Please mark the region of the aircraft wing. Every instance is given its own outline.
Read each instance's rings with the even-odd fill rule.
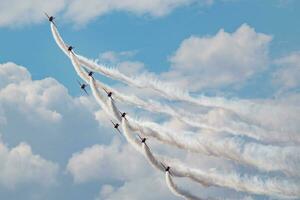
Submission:
[[[84,67],[83,68],[86,73],[89,73],[87,69]]]
[[[103,86],[103,90],[107,93],[108,96],[109,93]]]
[[[137,134],[141,141],[142,141],[142,137],[138,134]]]
[[[115,125],[115,123],[111,120],[110,120],[113,125],[114,127]]]
[[[49,20],[50,17],[45,11],[44,13]]]
[[[81,87],[81,83],[77,78],[77,82],[80,87]]]
[[[166,167],[162,162],[160,163],[164,171],[166,170]]]
[[[85,88],[83,88],[84,92],[88,95],[88,93]]]
[[[121,131],[117,128],[117,130],[120,134],[121,135],[122,135]]]

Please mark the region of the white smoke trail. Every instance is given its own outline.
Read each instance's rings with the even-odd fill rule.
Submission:
[[[171,159],[157,155],[153,155],[149,147],[144,143],[143,142],[142,146],[144,154],[150,164],[155,168],[163,172],[165,172],[165,170],[162,164],[162,163],[166,164]],[[204,179],[200,178],[196,178],[187,173],[183,173],[175,169],[172,169],[172,175],[178,177],[185,177],[189,178],[194,181],[201,184],[203,186],[207,187],[215,184],[209,183]]]
[[[90,84],[91,90],[94,97],[98,103],[105,112],[106,114],[112,118],[117,120],[119,119],[116,119],[114,115],[112,114],[107,105],[107,102],[105,97],[100,94],[95,85],[95,81],[91,76],[89,82]]]
[[[101,82],[100,87],[104,88],[109,91],[113,92],[115,95],[120,101],[132,104],[144,109],[148,110],[148,111],[168,114],[181,120],[180,114],[178,113],[172,108],[166,105],[163,105],[156,101],[146,102],[142,100],[135,96],[131,96],[124,95],[117,91],[102,83]],[[88,78],[87,75],[84,75],[84,71],[80,70],[81,67],[77,58],[83,58],[82,56],[74,54],[71,54],[68,52],[66,44],[65,44],[55,26],[51,23],[51,30],[54,38],[57,44],[60,48],[71,60],[77,73],[83,80],[87,81]],[[183,118],[182,121],[191,125],[192,126],[196,126],[202,128],[209,128],[204,125],[203,125],[196,123],[192,123],[193,120]],[[103,73],[107,72],[104,69]]]
[[[189,192],[178,187],[174,182],[169,172],[166,172],[165,175],[165,177],[167,185],[172,192],[177,196],[181,197],[187,200],[203,200],[200,198],[195,196]]]
[[[253,166],[263,171],[281,171],[290,176],[300,176],[300,147],[283,147],[268,145],[264,145],[252,142],[248,142],[241,138],[237,137],[226,136],[222,137],[216,136],[199,135],[198,137],[184,137],[177,134],[173,134],[172,131],[162,130],[162,128],[154,127],[152,123],[152,130],[148,131],[144,129],[144,133],[149,133],[146,135],[158,138],[158,139],[170,144],[171,143],[176,146],[191,151],[223,158],[235,161],[241,164]]]
[[[288,198],[295,198],[300,197],[299,181],[287,180],[276,178],[262,178],[255,176],[242,176],[236,173],[225,172],[223,173],[215,171],[205,171],[198,169],[194,169],[189,167],[182,163],[177,160],[171,159],[157,155],[153,155],[149,148],[145,145],[143,145],[143,150],[149,162],[156,168],[163,171],[164,170],[159,163],[164,163],[164,165],[170,166],[173,176],[178,177],[186,177],[192,180],[205,186],[214,186],[231,188],[235,190],[240,191],[252,193],[262,195],[274,196]]]
[[[195,104],[201,106],[212,108],[218,108],[239,113],[244,116],[247,116],[247,114],[253,112],[253,109],[259,109],[260,105],[246,100],[230,100],[223,98],[217,97],[213,97],[201,96],[197,98],[192,96],[186,91],[181,90],[173,86],[169,83],[164,82],[149,76],[141,75],[134,77],[129,77],[122,73],[117,69],[104,66],[82,56],[79,56],[79,60],[81,64],[85,66],[91,70],[96,71],[109,77],[113,79],[121,81],[129,85],[139,88],[148,88],[158,92],[162,96],[167,98],[170,100],[175,100],[187,102]]]
[[[168,144],[193,152],[201,153],[207,155],[219,157],[235,161],[241,164],[253,166],[263,171],[281,171],[288,175],[300,176],[300,147],[282,147],[270,145],[265,145],[252,142],[248,142],[242,138],[233,136],[218,136],[198,134],[196,138],[194,134],[188,134],[194,137],[168,130],[158,124],[151,122],[144,122],[138,121],[128,116],[127,117],[128,123],[131,129],[135,131],[141,131],[146,137],[153,137],[162,142]],[[110,109],[114,115],[114,117],[120,120],[120,114],[113,101],[110,99],[109,104]]]
[[[55,41],[62,51],[69,57],[69,54],[68,49],[66,45],[62,39],[62,38],[59,33],[57,29],[53,23],[50,23],[51,31],[53,36],[55,40]]]
[[[92,61],[82,56],[78,56],[81,64],[89,68],[89,69],[97,71],[112,78],[123,81],[130,85],[139,86],[138,84],[151,84],[155,90],[162,92],[165,96],[172,99],[172,96],[177,100],[184,100],[190,102],[198,103],[199,105],[216,108],[223,109],[223,112],[230,114],[227,109],[232,110],[236,113],[241,114],[238,121],[237,118],[229,124],[224,124],[220,127],[215,124],[208,124],[202,116],[198,115],[194,115],[187,112],[178,113],[173,108],[155,109],[151,109],[152,112],[163,112],[177,118],[186,124],[200,128],[204,128],[220,132],[229,132],[233,134],[240,135],[242,134],[255,139],[269,142],[273,142],[286,143],[284,142],[300,143],[300,134],[288,133],[283,134],[279,132],[271,130],[267,130],[256,125],[249,125],[247,117],[250,117],[250,113],[260,110],[260,105],[245,100],[233,101],[227,100],[223,98],[214,98],[202,96],[201,98],[197,99],[190,97],[187,93],[178,91],[171,92],[176,88],[172,89],[162,82],[158,81],[151,82],[151,78],[143,80],[138,77],[132,78],[126,76],[116,69],[107,68]],[[254,123],[255,120],[249,120]],[[165,90],[169,92],[164,93]],[[148,107],[143,106],[144,109]],[[171,95],[175,93],[175,96]],[[268,136],[272,135],[272,137]]]
[[[300,189],[297,185],[298,183],[292,183],[283,180],[282,182],[276,179],[269,179],[263,180],[257,177],[241,177],[240,175],[234,174],[229,175],[223,174],[214,174],[211,172],[205,172],[198,170],[190,168],[177,161],[153,155],[150,150],[146,145],[142,145],[141,142],[130,133],[128,122],[125,118],[122,118],[122,128],[125,136],[128,142],[134,146],[136,150],[144,154],[149,162],[156,168],[162,170],[163,169],[160,163],[166,163],[171,166],[172,169],[175,176],[182,177],[187,177],[194,181],[195,181],[204,185],[213,185],[232,188],[241,191],[251,192],[257,194],[285,196],[293,197],[300,194]],[[95,87],[93,83],[93,79],[91,77],[91,87]],[[286,189],[278,190],[282,187],[286,187],[291,189]],[[146,135],[142,130],[141,134]],[[262,187],[264,189],[259,189]]]
[[[155,123],[139,122],[128,117],[131,126],[130,127],[136,131],[142,130],[146,136],[155,137],[155,138],[168,144],[174,145],[182,149],[223,158],[233,160],[239,163],[247,165],[251,165],[261,170],[268,171],[283,171],[284,173],[289,175],[300,176],[300,147],[281,147],[269,145],[264,145],[251,142],[247,142],[237,137],[215,137],[207,135],[202,135],[195,138],[184,136],[178,134],[174,134]],[[95,83],[94,79],[88,76],[84,70],[80,67],[75,55],[70,52],[70,57],[74,67],[78,75],[87,82],[88,78],[93,80],[90,80],[92,90],[95,97],[104,109],[107,109],[106,104],[107,100],[99,93],[95,87]],[[121,122],[120,114],[111,98],[108,99],[108,107],[111,112],[107,111],[115,119],[119,122]],[[269,163],[265,161],[269,159]],[[100,81],[99,84],[103,84]]]
[[[152,112],[163,113],[170,115],[191,126],[202,128],[209,129],[213,131],[224,132],[229,132],[238,135],[242,134],[255,139],[260,140],[272,142],[300,142],[300,138],[296,135],[288,135],[273,131],[263,129],[257,126],[253,125],[240,121],[239,122],[235,121],[228,123],[220,125],[215,123],[211,124],[200,115],[197,115],[186,112],[179,112],[169,106],[160,104],[161,103],[153,101],[149,102],[146,102],[134,96],[130,96],[124,95],[103,84],[101,87],[113,92],[120,101],[136,105],[140,108],[142,108]],[[77,55],[79,58],[80,63],[88,67],[92,70],[97,70],[104,74],[108,76],[115,74],[120,79],[124,81],[130,82],[131,78],[129,78],[115,69],[111,69],[95,63],[81,56]],[[54,38],[56,42],[63,52],[69,57],[70,55],[64,42],[58,32],[55,26],[51,22],[51,30]],[[240,106],[234,101],[228,101],[225,105],[234,104],[230,107],[239,107],[239,111],[245,108]],[[220,98],[215,98],[215,104],[221,104],[227,100]],[[212,98],[202,97],[202,101],[208,104]],[[251,109],[258,109],[252,106]],[[148,79],[146,82],[148,83]],[[272,135],[272,137],[268,136]]]
[[[168,159],[162,159],[164,163],[166,163],[172,167],[176,174],[180,174],[183,176],[188,177],[198,182],[207,182],[210,184],[218,186],[225,187],[233,188],[239,191],[243,191],[250,192],[257,194],[261,194],[273,196],[295,197],[299,197],[300,195],[299,183],[288,180],[284,180],[272,179],[264,179],[256,177],[242,177],[234,173],[232,174],[224,174],[208,172],[204,172],[200,170],[190,168],[177,161],[172,160]],[[132,136],[128,131],[130,126],[126,126],[127,122],[123,117],[122,122],[122,126],[126,133],[127,137],[132,145],[134,142],[137,149],[141,149],[137,139]],[[92,90],[96,91],[95,83],[91,77],[89,82],[93,85]],[[106,107],[107,105],[103,104],[102,106]],[[107,109],[109,113],[112,110]],[[93,96],[97,93],[93,92]],[[153,160],[157,158],[153,156]],[[159,161],[156,162],[159,163]]]
[[[170,169],[175,169],[180,172],[188,175],[195,180],[205,180],[212,185],[231,188],[237,191],[242,191],[256,194],[280,197],[289,198],[300,198],[300,190],[299,186],[300,182],[292,179],[272,178],[264,178],[256,176],[250,176],[246,175],[242,176],[236,173],[232,172],[223,172],[223,173],[215,171],[205,171],[198,169],[193,169],[175,160],[168,160],[168,165],[172,168]]]
[[[216,106],[209,102],[205,101],[202,102],[201,99],[196,99],[192,97],[188,94],[188,92],[172,87],[170,84],[160,81],[156,79],[152,79],[149,77],[145,77],[141,76],[137,77],[129,77],[120,72],[119,70],[111,68],[108,68],[103,65],[99,65],[99,64],[82,56],[79,56],[79,59],[82,65],[83,65],[94,71],[96,71],[105,75],[109,77],[123,82],[132,86],[134,86],[138,88],[149,88],[154,90],[161,94],[169,99],[175,100],[186,101],[192,103],[194,103],[201,106],[216,107]]]
[[[178,100],[196,104],[202,106],[212,108],[219,108],[229,115],[231,112],[238,114],[240,117],[229,124],[223,124],[222,127],[216,127],[216,124],[209,124],[204,122],[199,115],[195,116],[194,120],[188,120],[192,118],[181,117],[176,113],[176,117],[187,124],[201,128],[206,128],[220,132],[224,131],[239,135],[242,134],[263,141],[281,143],[300,143],[300,134],[297,132],[290,132],[288,131],[284,133],[259,127],[259,126],[254,124],[260,124],[260,120],[252,113],[258,113],[262,110],[263,106],[262,104],[256,103],[246,100],[233,99],[229,100],[224,98],[203,96],[196,98],[189,95],[189,93],[173,87],[169,84],[147,76],[140,75],[136,77],[128,77],[116,69],[106,67],[82,56],[79,56],[80,63],[90,69],[101,73],[109,77],[123,82],[129,85],[139,88],[149,88],[154,90],[163,96],[173,100]],[[253,125],[248,125],[250,121]],[[167,114],[174,114],[173,112]]]
[[[130,143],[138,152],[143,153],[141,148],[141,144],[135,136],[131,134],[129,129],[130,129],[127,123],[127,120],[124,118],[123,117],[121,123],[122,125],[122,129],[125,137],[129,144]]]
[[[175,160],[170,160],[170,159],[157,156],[154,156],[146,146],[147,145],[141,145],[141,142],[130,133],[128,122],[125,118],[122,118],[122,126],[124,134],[128,142],[134,146],[137,150],[145,155],[152,165],[158,169],[163,170],[162,166],[160,164],[161,162],[167,164],[171,167],[173,172],[175,176],[182,177],[187,177],[196,182],[206,185],[214,185],[223,187],[227,187],[235,189],[239,191],[251,192],[251,193],[267,195],[275,196],[296,197],[300,195],[300,189],[296,186],[300,183],[295,183],[284,180],[280,181],[276,179],[268,179],[264,180],[257,177],[242,177],[237,174],[230,174],[226,173],[222,174],[200,171],[202,170],[192,169]],[[95,84],[92,78],[90,78],[91,83],[91,87],[95,89]],[[146,135],[145,133],[141,132],[142,134]]]
[[[87,83],[89,83],[89,78],[86,73],[80,66],[80,63],[79,65],[78,61],[75,56],[71,51],[70,54],[70,58],[73,66],[75,70],[79,77]]]

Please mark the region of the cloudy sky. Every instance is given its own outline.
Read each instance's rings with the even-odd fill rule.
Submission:
[[[253,0],[121,0],[0,0],[0,199],[25,200],[71,200],[79,199],[96,200],[180,199],[171,193],[165,183],[164,175],[151,167],[145,158],[141,155],[111,128],[109,119],[91,95],[83,95],[76,82],[78,77],[70,61],[58,47],[51,34],[49,23],[43,13],[45,11],[55,16],[58,29],[66,42],[75,46],[76,52],[111,67],[115,67],[128,76],[140,76],[162,80],[172,86],[190,92],[194,96],[222,97],[225,107],[240,111],[247,119],[245,123],[250,126],[254,124],[269,131],[263,142],[249,137],[246,141],[254,141],[263,145],[273,145],[292,148],[300,144],[300,93],[300,2],[295,0],[271,0],[267,1]],[[149,141],[156,151],[179,159],[197,168],[240,173],[244,175],[272,178],[300,180],[300,173],[291,167],[291,171],[296,171],[295,177],[278,170],[263,171],[251,166],[244,165],[225,159],[179,150],[156,141]],[[204,198],[210,197],[220,199],[275,199],[279,197],[237,191],[233,188],[221,187],[204,187],[184,179],[179,178],[174,180],[184,188]],[[120,103],[121,107],[131,113],[137,118],[155,122],[173,130],[207,134],[205,130],[196,130],[173,118],[141,110]],[[142,98],[167,102],[152,91],[138,89],[97,74],[98,79],[126,93],[136,94]],[[204,114],[207,123],[222,125],[230,123],[239,117],[223,113],[216,109]],[[193,111],[201,108],[176,101],[170,105]],[[300,166],[300,157],[293,164]]]

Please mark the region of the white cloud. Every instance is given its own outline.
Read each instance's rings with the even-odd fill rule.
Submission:
[[[184,40],[173,56],[170,59],[172,66],[170,71],[163,75],[168,79],[175,79],[186,88],[197,90],[203,88],[213,88],[242,82],[250,78],[254,74],[265,69],[268,64],[268,47],[272,37],[262,33],[258,33],[247,24],[242,24],[235,32],[231,33],[226,32],[222,29],[215,35],[202,37],[192,36]]]
[[[56,183],[56,181],[58,170],[58,166],[57,164],[47,160],[38,155],[33,154],[29,145],[25,143],[22,143],[15,147],[10,149],[2,142],[0,142],[0,184],[8,188],[13,188],[20,184],[32,184],[32,183],[45,185],[46,186],[51,185]]]
[[[36,23],[40,22],[45,19],[44,11],[50,14],[55,14],[64,8],[65,4],[65,0],[27,0],[23,1],[17,0],[0,0],[0,26],[16,26],[26,24]]]
[[[202,5],[211,5],[214,0],[136,0],[91,0],[87,1],[83,0],[31,0],[22,1],[16,0],[0,0],[0,27],[13,27],[28,24],[38,23],[45,20],[44,11],[52,15],[56,15],[61,13],[66,17],[64,18],[71,21],[77,25],[83,25],[98,17],[114,11],[120,11],[132,13],[138,15],[149,15],[155,17],[160,17],[168,14],[178,7],[188,5],[195,3]]]
[[[146,0],[121,0],[123,1],[115,0],[92,0],[87,3],[85,0],[75,0],[70,3],[67,9],[66,14],[66,18],[70,19],[78,24],[84,24],[93,19],[97,17],[113,11],[121,11],[130,12],[139,15],[147,14],[152,16],[157,17],[163,16],[169,13],[174,9],[180,6],[187,5],[195,1],[193,0],[150,0],[152,1]],[[212,1],[202,0],[199,2],[209,3]]]
[[[93,100],[86,97],[72,98],[65,87],[52,78],[47,78],[40,80],[32,80],[30,74],[25,67],[20,66],[14,63],[8,62],[9,63],[0,64],[0,108],[7,113],[11,113],[14,111],[17,116],[24,115],[27,120],[36,124],[44,122],[58,123],[64,121],[64,116],[69,112],[81,110],[81,114],[89,113],[92,117],[95,108],[99,108]],[[5,118],[5,113],[1,116]]]
[[[13,63],[6,63],[0,65],[0,70],[1,84],[3,88],[0,91],[0,101],[2,106],[7,107],[13,107],[18,110],[25,115],[27,115],[29,120],[33,120],[33,121],[37,118],[43,119],[47,121],[53,122],[57,122],[61,120],[62,116],[55,110],[51,108],[51,104],[60,100],[61,95],[66,95],[66,90],[62,87],[57,84],[56,80],[49,78],[39,81],[31,81],[31,76],[27,70],[23,67],[17,65]]]
[[[119,188],[115,188],[109,192],[105,193],[104,193],[102,188],[102,192],[100,192],[99,196],[96,200],[100,199],[109,200],[117,200],[121,199],[126,200],[137,200],[141,199],[145,200],[160,199],[167,199],[172,200],[179,199],[173,195],[168,189],[164,181],[164,174],[159,174],[162,176],[152,176],[148,177],[140,178],[127,182]]]
[[[121,62],[116,65],[116,69],[117,68],[125,74],[131,76],[137,75],[143,73],[145,68],[143,67],[145,67],[143,63],[138,61],[123,61],[125,62]]]
[[[71,173],[73,177],[75,182],[80,183],[89,181],[94,180],[100,180],[104,181],[111,180],[117,180],[121,181],[130,180],[145,175],[148,168],[145,161],[131,146],[127,145],[121,145],[119,140],[115,140],[114,142],[109,145],[95,145],[91,147],[87,148],[80,152],[76,153],[69,159],[67,167],[67,171]],[[126,164],[126,167],[123,166]],[[140,166],[147,166],[143,167]]]
[[[254,113],[253,111],[249,117],[251,117],[256,120],[257,123],[270,129],[270,130],[274,130],[286,135],[288,138],[290,134],[299,137],[300,133],[300,124],[298,123],[300,119],[300,94],[292,94],[290,95],[286,95],[276,99],[270,99],[258,101],[260,104],[260,109],[256,109]]]
[[[103,141],[109,140],[112,134],[101,134],[105,131],[99,132],[99,127],[94,114],[99,107],[93,100],[93,98],[84,96],[76,98],[70,96],[67,89],[53,78],[47,78],[40,80],[32,80],[30,74],[26,68],[13,63],[0,64],[0,118],[1,130],[4,138],[8,145],[15,146],[23,141],[31,145],[33,150],[42,156],[60,163],[65,163],[72,154],[86,146],[98,142],[104,137]]]
[[[0,64],[0,78],[1,76],[0,83],[0,88],[1,88],[11,83],[19,83],[26,80],[30,80],[31,78],[31,76],[29,72],[24,67],[18,66],[15,64],[11,62],[7,62],[9,63]]]
[[[99,55],[99,61],[100,63],[104,63],[110,65],[112,65],[127,75],[132,76],[143,73],[145,70],[145,64],[139,61],[134,61],[130,60],[139,52],[132,50],[134,51],[120,51],[122,52],[108,51],[104,52]]]
[[[300,78],[299,80],[300,74],[300,52],[295,52],[283,57],[276,60],[275,59],[275,64],[279,67],[273,74],[273,83],[278,86],[279,86],[281,91],[285,91],[291,89],[296,88],[300,86]]]
[[[131,58],[137,54],[139,52],[135,50],[132,51],[123,51],[119,52],[113,51],[106,51],[100,54],[99,57],[101,63],[107,63],[105,62],[112,63],[117,63],[123,60],[126,60]]]

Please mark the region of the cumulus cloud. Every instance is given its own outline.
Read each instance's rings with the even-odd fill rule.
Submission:
[[[160,199],[166,199],[173,200],[178,199],[172,195],[168,190],[166,186],[163,178],[158,176],[151,176],[149,177],[140,178],[130,181],[126,182],[125,184],[118,188],[114,188],[105,186],[105,188],[102,188],[99,195],[95,200],[101,200],[99,199],[110,200],[116,200],[120,199],[129,200],[137,200],[141,199],[145,200]]]
[[[38,155],[32,153],[31,147],[25,143],[21,143],[15,147],[10,149],[0,140],[0,184],[8,188],[13,188],[20,184],[31,184],[33,183],[48,186],[56,183],[56,181],[58,170],[58,164],[47,160]]]
[[[9,62],[0,65],[0,75],[1,79],[0,86],[2,85],[0,92],[0,101],[2,106],[6,107],[10,107],[9,105],[15,109],[19,109],[26,116],[29,112],[28,119],[33,121],[37,118],[43,119],[47,121],[54,122],[61,120],[62,116],[54,109],[52,109],[50,105],[54,102],[58,100],[59,96],[57,95],[62,95],[66,92],[63,88],[59,87],[57,83],[54,79],[50,78],[45,79],[40,81],[31,82],[31,76],[29,72],[24,67]]]
[[[0,65],[0,120],[3,137],[8,144],[15,146],[24,140],[37,152],[42,156],[54,160],[59,163],[65,163],[68,158],[75,152],[83,148],[96,142],[109,140],[113,133],[103,134],[103,129],[100,129],[94,112],[100,109],[93,100],[87,96],[77,97],[70,96],[67,89],[61,84],[53,78],[47,78],[40,80],[32,80],[30,74],[25,67],[20,66],[14,63],[5,63]]]
[[[12,0],[0,0],[0,27],[5,26],[12,27],[27,24],[37,23],[45,20],[44,11],[52,15],[60,13],[65,16],[66,19],[71,21],[77,25],[81,25],[85,24],[99,16],[116,11],[120,11],[129,12],[138,15],[149,15],[155,17],[160,17],[168,14],[177,7],[189,5],[194,2],[201,4],[208,5],[212,4],[213,0],[156,0],[149,1],[147,0],[124,0],[120,1],[116,0],[89,0],[88,2],[83,0],[71,0],[73,1],[65,0],[28,0],[24,1]]]
[[[168,79],[175,79],[184,87],[188,87],[193,90],[197,90],[203,88],[213,88],[242,82],[250,78],[253,74],[265,70],[268,64],[268,47],[272,37],[262,33],[257,33],[253,28],[246,24],[242,24],[235,32],[231,33],[225,32],[222,28],[215,36],[206,36],[202,37],[198,36],[192,36],[184,40],[174,54],[170,59],[172,66],[170,71],[163,75]]]
[[[100,53],[99,58],[100,62],[102,63],[102,62],[106,63],[106,62],[114,64],[124,60],[127,60],[135,56],[138,52],[139,51],[123,51],[119,52],[113,51],[106,51],[102,53]]]
[[[7,85],[11,83],[19,83],[26,80],[30,80],[31,78],[31,76],[27,69],[21,66],[17,66],[15,63],[9,62],[8,63],[0,64],[0,78],[1,76],[0,83],[0,88],[2,88]]]
[[[147,167],[146,163],[140,155],[135,152],[133,148],[128,145],[121,145],[119,140],[115,139],[110,145],[95,145],[91,147],[86,148],[80,152],[73,154],[69,160],[67,166],[67,171],[72,175],[75,182],[78,183],[87,182],[93,180],[100,180],[104,181],[113,180],[117,180],[122,181],[129,180],[146,175]],[[126,167],[123,166],[126,164]]]
[[[26,24],[36,23],[40,22],[45,19],[44,11],[50,14],[55,14],[64,8],[66,0],[28,0],[24,1],[14,0],[0,0],[0,26],[11,26],[9,27],[16,26]]]
[[[84,24],[93,19],[97,17],[113,11],[123,11],[133,13],[139,15],[147,14],[151,16],[158,17],[163,16],[169,13],[174,9],[180,6],[184,6],[197,1],[193,0],[150,0],[152,1],[146,0],[121,0],[123,1],[113,0],[108,1],[106,0],[93,0],[88,3],[83,0],[75,0],[70,3],[67,9],[65,16],[78,24]],[[199,2],[206,3],[211,3],[211,0],[202,0]]]
[[[300,52],[293,52],[288,55],[278,59],[274,62],[278,67],[278,68],[273,74],[273,83],[278,86],[279,86],[281,91],[287,91],[287,90],[296,88],[300,86],[300,78],[299,80],[300,74]]]
[[[132,60],[132,58],[139,52],[134,50],[132,51],[123,51],[119,52],[113,51],[108,51],[104,52],[99,55],[99,60],[95,60],[98,62],[103,63],[114,66],[121,71],[127,75],[131,76],[143,73],[145,70],[145,66],[143,62]]]

